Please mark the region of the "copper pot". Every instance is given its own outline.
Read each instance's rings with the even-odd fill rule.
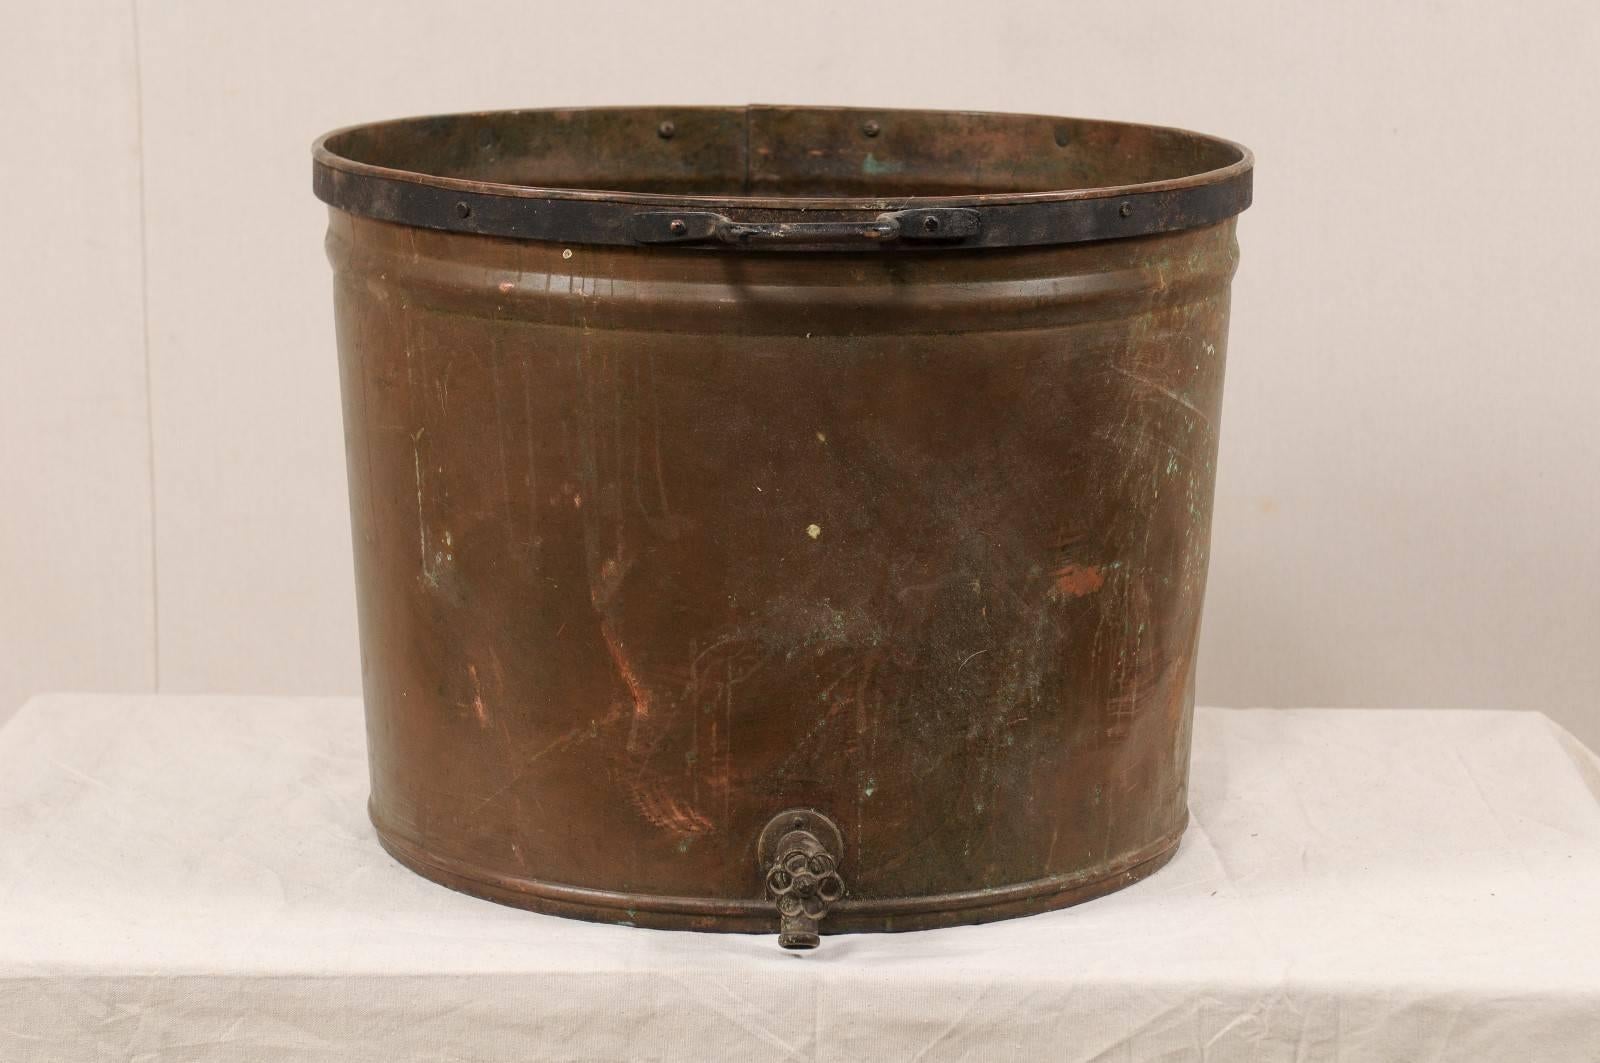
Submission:
[[[459,890],[554,914],[658,927],[769,932],[800,948],[820,931],[897,930],[982,921],[1061,907],[1133,883],[1169,859],[1183,831],[1196,649],[1205,581],[1236,214],[1249,205],[1251,156],[1238,145],[1188,132],[1077,119],[969,113],[754,107],[526,111],[415,119],[349,128],[316,143],[315,190],[329,205],[375,824],[388,851],[420,873]]]

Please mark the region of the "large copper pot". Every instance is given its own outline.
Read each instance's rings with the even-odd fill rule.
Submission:
[[[371,816],[388,851],[423,875],[473,894],[556,914],[659,927],[781,932],[793,947],[815,944],[817,932],[922,928],[1033,913],[1103,894],[1146,876],[1171,857],[1183,830],[1196,649],[1205,579],[1236,214],[1249,204],[1251,156],[1210,136],[1127,124],[1019,115],[757,107],[527,111],[406,120],[344,129],[317,142],[314,187],[329,205],[372,781]]]

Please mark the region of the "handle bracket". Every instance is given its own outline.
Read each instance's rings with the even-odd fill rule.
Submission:
[[[639,212],[630,219],[629,228],[633,239],[640,244],[684,244],[716,242],[741,246],[814,245],[879,245],[898,241],[917,242],[927,241],[958,242],[978,235],[981,215],[974,208],[930,207],[882,213],[873,219],[858,221],[778,222],[740,222],[713,211]]]

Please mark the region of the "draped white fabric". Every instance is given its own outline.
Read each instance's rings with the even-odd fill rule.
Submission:
[[[1198,710],[1189,827],[1177,858],[1148,881],[1074,909],[986,926],[909,934],[832,937],[806,956],[781,953],[773,938],[654,932],[541,917],[457,895],[405,871],[381,852],[363,813],[367,782],[359,702],[349,699],[80,696],[35,698],[0,734],[0,1061],[254,1061],[969,1060],[1556,1061],[1600,1059],[1600,761],[1539,714],[1411,710]]]

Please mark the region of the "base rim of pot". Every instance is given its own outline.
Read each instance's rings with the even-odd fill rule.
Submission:
[[[438,855],[385,827],[369,804],[369,814],[382,847],[395,861],[432,882],[471,896],[539,913],[594,922],[656,929],[732,933],[767,934],[776,932],[779,920],[769,900],[760,897],[738,898],[689,897],[613,891],[505,875]],[[908,931],[984,923],[1060,909],[1115,892],[1149,876],[1169,862],[1176,853],[1187,823],[1187,816],[1177,830],[1096,872],[1068,873],[984,890],[890,898],[847,898],[833,907],[822,929],[825,934]]]

